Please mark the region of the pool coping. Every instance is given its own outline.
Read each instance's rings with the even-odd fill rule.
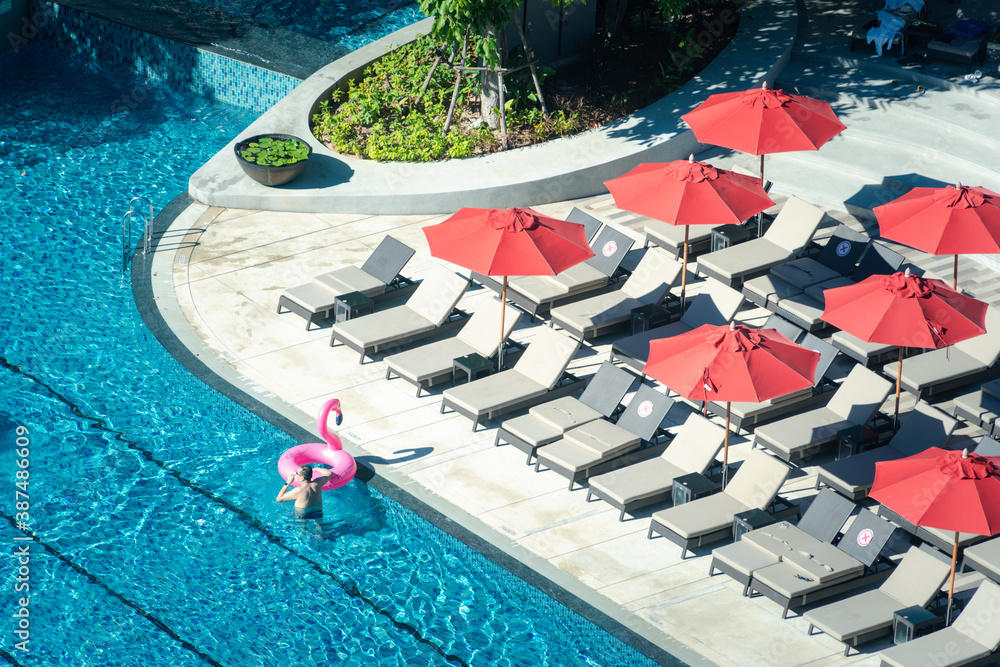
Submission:
[[[181,193],[154,218],[150,254],[144,255],[140,244],[132,255],[131,285],[135,304],[145,326],[171,356],[206,385],[285,432],[300,442],[314,441],[318,436],[313,418],[237,371],[196,335],[181,311],[173,281],[173,265],[195,220],[211,208],[192,200],[187,193]],[[363,464],[358,467],[358,479],[400,504],[519,578],[659,664],[714,665],[696,650],[666,632],[626,611],[539,556],[533,554],[459,507],[428,491],[401,473],[388,469],[377,472]],[[348,438],[344,438],[345,449],[359,457],[366,454]],[[178,241],[176,248],[165,247],[165,239]]]
[[[274,211],[384,215],[450,213],[464,206],[505,208],[514,205],[535,205],[581,198],[605,191],[604,181],[614,178],[643,162],[658,162],[684,158],[705,148],[679,118],[711,94],[750,88],[765,81],[772,85],[790,59],[798,26],[796,0],[755,0],[744,6],[737,36],[708,67],[673,93],[625,118],[579,134],[528,147],[469,158],[428,163],[384,163],[344,156],[329,150],[311,135],[308,118],[317,103],[340,83],[383,55],[388,47],[401,44],[428,30],[429,19],[407,27],[337,60],[313,74],[238,135],[190,177],[188,192],[195,200],[211,206]],[[304,174],[287,186],[268,188],[245,176],[233,157],[233,145],[244,138],[269,131],[297,135],[310,143],[314,153]],[[695,38],[715,39],[712,26],[707,25]]]

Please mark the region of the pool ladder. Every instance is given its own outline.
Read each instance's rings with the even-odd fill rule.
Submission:
[[[153,207],[151,202],[147,197],[138,196],[131,199],[127,210],[123,217],[122,224],[122,239],[121,272],[123,277],[127,270],[133,253],[132,246],[132,219],[137,216],[143,222],[143,255],[148,254],[151,248],[151,239],[153,215]],[[148,206],[148,216],[144,211],[145,206]]]

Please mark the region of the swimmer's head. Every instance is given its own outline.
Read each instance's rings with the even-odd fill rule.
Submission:
[[[306,481],[310,481],[313,473],[313,467],[310,465],[304,465],[299,468],[298,474]]]

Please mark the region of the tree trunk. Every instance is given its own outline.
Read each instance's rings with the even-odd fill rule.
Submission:
[[[481,105],[481,115],[483,120],[490,128],[495,129],[499,126],[500,105],[499,77],[496,72],[484,71],[480,73]],[[499,47],[501,38],[498,29],[493,26],[484,31],[484,38],[493,37]]]

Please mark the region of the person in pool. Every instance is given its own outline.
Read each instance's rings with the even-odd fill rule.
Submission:
[[[276,502],[285,502],[293,499],[296,516],[300,518],[311,518],[322,515],[322,488],[326,483],[332,471],[325,469],[318,469],[314,478],[314,468],[309,465],[303,465],[286,483],[279,492]],[[300,478],[300,486],[289,491],[290,487],[296,478]]]

